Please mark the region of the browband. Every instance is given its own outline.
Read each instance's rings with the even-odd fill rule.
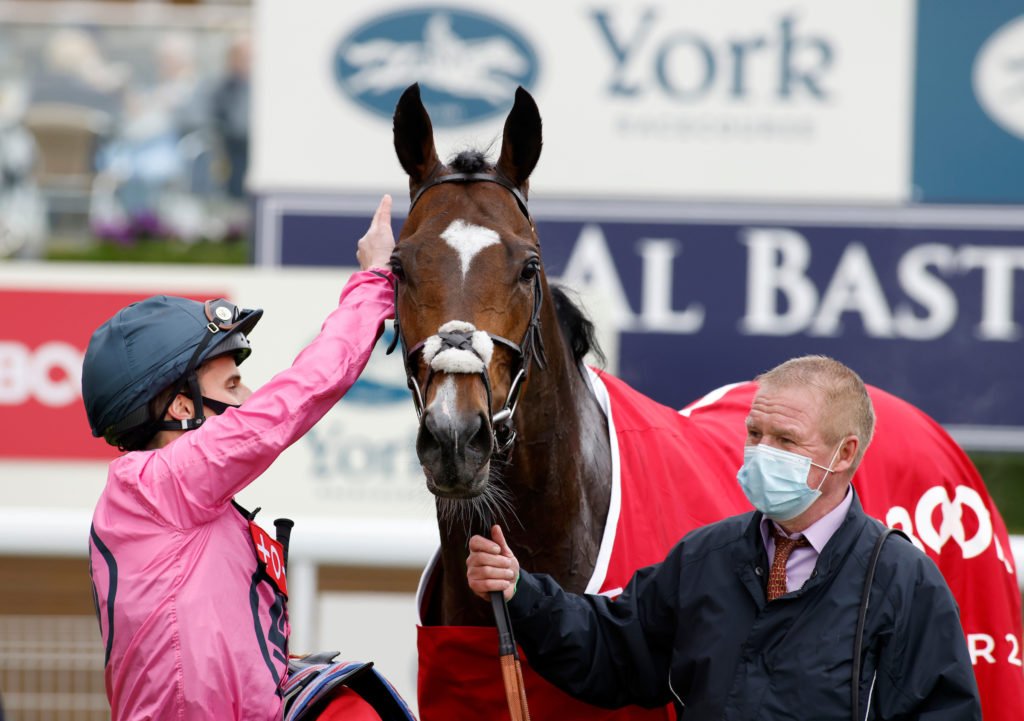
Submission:
[[[449,183],[490,182],[500,185],[509,191],[516,199],[520,209],[533,225],[532,217],[529,212],[526,199],[521,190],[510,182],[501,176],[487,173],[453,173],[440,176],[421,187],[412,198],[409,209],[410,213],[419,199],[428,189],[440,184]]]

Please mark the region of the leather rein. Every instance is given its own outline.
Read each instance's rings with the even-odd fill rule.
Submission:
[[[510,453],[516,438],[513,418],[530,363],[534,361],[541,370],[545,369],[547,364],[540,325],[540,312],[543,300],[540,272],[533,279],[533,308],[522,341],[518,344],[502,336],[484,330],[494,343],[510,350],[513,356],[511,384],[505,401],[497,411],[493,410],[492,386],[486,362],[480,374],[486,390],[490,414],[493,452],[504,457]],[[401,328],[398,309],[398,295],[401,282],[396,275],[395,292],[395,334],[387,350],[390,355],[400,341],[408,386],[411,391],[417,415],[420,419],[424,411],[424,391],[433,379],[436,370],[429,366],[427,378],[422,388],[418,382],[414,361],[426,344],[427,338],[409,348]],[[437,177],[424,185],[412,196],[409,213],[427,190],[438,185],[449,183],[491,182],[500,185],[514,196],[520,209],[533,226],[525,197],[520,189],[500,176],[484,173],[452,173]],[[480,357],[473,348],[469,334],[458,332],[439,333],[443,349],[454,348],[468,351]]]

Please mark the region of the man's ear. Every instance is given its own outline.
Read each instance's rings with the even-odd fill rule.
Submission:
[[[194,406],[191,399],[185,393],[177,393],[168,409],[166,420],[188,420],[194,418]]]
[[[857,455],[859,448],[859,438],[855,435],[848,435],[843,441],[836,456],[835,462],[833,464],[833,472],[838,474],[844,472],[849,469]]]

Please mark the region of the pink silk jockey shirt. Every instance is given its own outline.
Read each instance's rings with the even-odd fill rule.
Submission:
[[[232,408],[160,449],[127,453],[110,464],[107,483],[95,510],[90,538],[90,568],[105,653],[105,682],[113,721],[147,719],[281,719],[282,703],[277,689],[286,676],[288,624],[284,595],[271,579],[278,567],[257,562],[272,541],[250,532],[249,522],[232,497],[265,471],[281,452],[308,431],[348,390],[362,371],[381,332],[383,320],[393,316],[393,291],[388,278],[360,271],[350,279],[316,339],[299,354],[292,366],[276,375],[237,409]]]

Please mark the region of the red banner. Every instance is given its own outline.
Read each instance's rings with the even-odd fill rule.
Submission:
[[[109,459],[118,453],[101,439],[92,438],[81,397],[81,369],[84,353],[93,331],[121,308],[155,293],[2,289],[0,293],[0,429],[0,458],[62,460]],[[200,299],[220,297],[221,293],[185,295]]]

